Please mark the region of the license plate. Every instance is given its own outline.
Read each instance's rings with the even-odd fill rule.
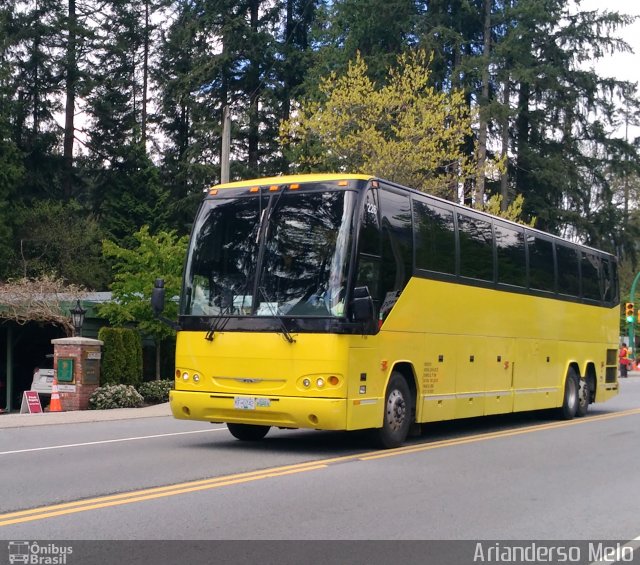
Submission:
[[[234,408],[242,410],[255,410],[256,404],[256,399],[253,397],[234,397]]]
[[[240,397],[234,397],[234,408],[242,410],[255,410],[257,406],[257,408],[261,408],[270,407],[271,403],[270,398]]]

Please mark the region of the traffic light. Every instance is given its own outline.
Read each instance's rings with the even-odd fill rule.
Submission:
[[[629,302],[625,304],[625,313],[626,321],[629,323],[633,323],[635,320],[635,314],[634,303]]]

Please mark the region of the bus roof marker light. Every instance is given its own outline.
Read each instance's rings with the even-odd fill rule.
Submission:
[[[254,193],[259,192],[259,187],[257,186],[253,186],[255,187],[250,187],[249,191],[250,193]]]
[[[277,185],[273,185],[269,187],[269,191],[273,192],[278,191],[280,187]]]
[[[348,186],[348,181],[344,180],[338,182],[338,186],[339,186],[343,187]]]
[[[218,191],[218,189],[210,189],[209,191],[209,195],[212,196],[213,196],[217,195]]]
[[[294,183],[296,184],[292,184],[289,186],[290,190],[296,190],[300,188],[300,184]]]

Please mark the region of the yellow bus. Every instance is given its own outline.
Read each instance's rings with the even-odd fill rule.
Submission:
[[[323,174],[276,177],[218,185],[207,191],[193,226],[185,266],[177,333],[175,387],[169,398],[175,418],[225,423],[232,435],[243,441],[260,441],[272,427],[329,430],[371,429],[380,446],[399,447],[422,423],[530,410],[555,409],[563,419],[586,414],[589,403],[605,401],[618,393],[617,364],[619,296],[616,258],[612,255],[371,176]],[[152,301],[157,314],[165,300],[162,280],[157,280]]]

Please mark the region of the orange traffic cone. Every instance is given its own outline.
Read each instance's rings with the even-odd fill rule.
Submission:
[[[52,384],[52,389],[50,402],[49,407],[49,412],[63,412],[62,407],[58,389],[57,377],[54,376],[54,380]]]

